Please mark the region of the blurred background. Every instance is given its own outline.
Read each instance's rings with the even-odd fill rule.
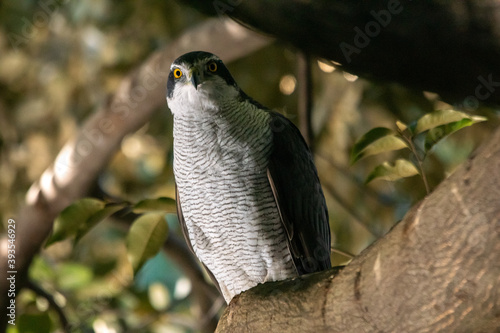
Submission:
[[[1,231],[5,233],[7,220],[22,208],[27,190],[51,164],[66,141],[73,137],[83,122],[108,100],[128,73],[139,66],[151,53],[165,47],[187,29],[204,21],[207,17],[175,1],[121,1],[101,0],[77,1],[21,0],[0,2],[0,203]],[[383,126],[394,129],[397,120],[409,123],[434,110],[461,107],[445,104],[435,93],[409,90],[397,84],[368,81],[342,71],[334,63],[312,58],[313,110],[312,122],[316,162],[329,208],[333,247],[332,264],[346,264],[351,258],[338,252],[357,254],[388,231],[426,192],[419,176],[393,182],[377,180],[365,186],[364,180],[374,167],[396,155],[388,154],[367,158],[350,167],[349,156],[353,143],[371,128]],[[204,331],[204,324],[223,310],[223,303],[215,303],[212,314],[203,314],[191,295],[192,285],[182,268],[163,252],[149,261],[133,280],[125,249],[126,223],[110,218],[97,226],[74,247],[70,241],[60,243],[40,252],[30,267],[29,276],[61,305],[70,321],[82,332],[194,332]],[[172,118],[166,103],[156,111],[148,124],[124,139],[119,150],[99,177],[98,188],[111,195],[131,202],[162,196],[173,197],[172,150]],[[284,114],[298,125],[297,105],[298,99],[297,50],[277,41],[227,65],[241,88],[259,102]],[[478,107],[463,111],[488,117],[489,121],[465,129],[449,137],[434,147],[424,166],[432,189],[453,172],[498,124],[497,110]],[[50,309],[47,300],[30,290],[24,290],[17,297],[18,326],[9,326],[8,332],[61,332],[57,313]],[[180,234],[175,215],[167,215],[171,233]],[[409,151],[399,151],[397,156],[408,157]]]

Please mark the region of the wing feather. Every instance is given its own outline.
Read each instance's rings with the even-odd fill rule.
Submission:
[[[327,207],[314,163],[312,154],[299,131],[291,121],[276,112],[269,111],[271,116],[271,127],[273,131],[273,150],[270,156],[268,168],[268,178],[276,201],[283,225],[287,233],[289,249],[298,272],[301,275],[331,268],[330,257],[330,247],[331,239]]]

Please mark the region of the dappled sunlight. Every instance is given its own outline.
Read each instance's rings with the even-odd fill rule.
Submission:
[[[279,87],[281,92],[285,95],[290,95],[295,91],[296,85],[296,78],[292,75],[284,75],[280,80],[280,82]]]
[[[327,73],[331,73],[336,70],[335,66],[331,63],[326,62],[324,61],[318,60],[317,63],[319,67],[323,72]]]

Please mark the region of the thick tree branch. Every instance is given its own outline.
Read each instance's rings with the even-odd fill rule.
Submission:
[[[246,55],[268,44],[270,40],[251,32],[229,20],[213,19],[202,24],[187,32],[164,49],[156,52],[137,69],[124,79],[115,95],[110,99],[108,104],[91,116],[83,125],[79,133],[62,148],[53,165],[46,170],[38,181],[32,186],[27,195],[26,204],[14,218],[16,222],[16,269],[18,273],[16,284],[17,291],[23,286],[23,280],[32,258],[38,251],[51,230],[54,219],[60,211],[73,201],[85,195],[101,171],[118,148],[121,141],[125,135],[138,129],[148,121],[153,111],[162,105],[166,105],[165,98],[165,88],[171,62],[177,57],[185,52],[202,49],[218,54],[226,63]],[[7,243],[5,237],[0,242],[0,295],[6,295],[8,287],[6,278],[7,270]],[[2,316],[0,320],[0,331],[5,327],[7,316]],[[1,296],[0,306],[5,306],[8,298]]]
[[[286,281],[260,285],[242,294],[231,302],[219,323],[217,332],[452,332],[495,332],[500,330],[500,172],[500,128],[468,161],[419,204],[383,238],[367,249],[337,275],[334,270]]]
[[[415,1],[395,0],[346,1],[336,0],[305,1],[301,0],[268,0],[238,1],[186,0],[182,2],[211,14],[225,14],[245,24],[275,36],[311,54],[340,63],[346,71],[368,78],[398,82],[417,89],[437,92],[451,101],[462,104],[467,108],[475,108],[479,102],[500,105],[500,0],[468,0],[464,1],[444,0]]]

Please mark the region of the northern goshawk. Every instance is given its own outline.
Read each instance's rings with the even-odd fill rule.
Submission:
[[[174,118],[174,169],[178,216],[187,243],[212,276],[227,303],[236,295],[260,283],[275,281],[330,268],[330,231],[326,204],[312,155],[298,129],[285,117],[264,107],[245,94],[238,86],[226,67],[217,56],[206,52],[190,52],[176,59],[171,66],[167,87],[167,101]]]

